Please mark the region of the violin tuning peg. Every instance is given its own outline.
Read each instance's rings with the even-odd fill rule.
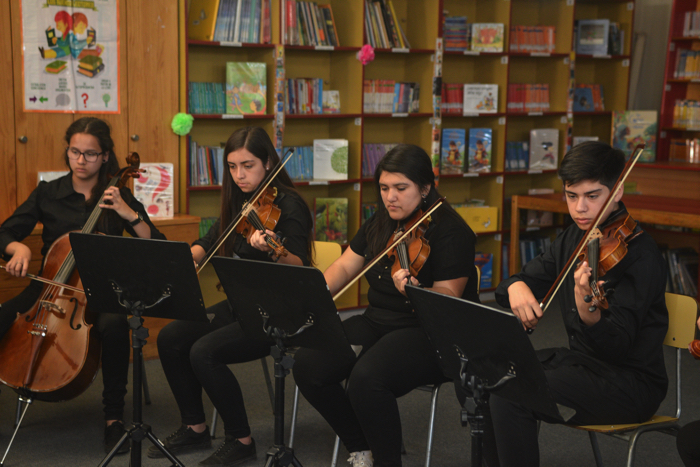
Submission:
[[[584,295],[584,300],[586,303],[590,303],[592,300],[593,296],[591,295],[586,295],[585,297]]]
[[[590,307],[589,307],[588,311],[592,313],[596,311],[597,307],[596,306],[592,306]]]

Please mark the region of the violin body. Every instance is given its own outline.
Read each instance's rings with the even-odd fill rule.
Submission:
[[[388,257],[395,259],[391,270],[392,276],[401,269],[408,269],[411,275],[415,278],[427,260],[430,253],[430,246],[428,240],[424,238],[431,218],[427,218],[411,232],[404,240],[397,244],[395,248],[386,253]],[[387,246],[393,244],[404,231],[413,227],[417,221],[423,214],[420,209],[405,222],[403,227],[399,228],[390,239]]]
[[[86,322],[87,302],[84,294],[50,285],[45,285],[38,300],[31,309],[18,315],[11,328],[0,342],[0,382],[22,393],[30,393],[36,400],[51,401],[68,400],[81,394],[95,378],[100,360],[100,344],[96,329]],[[55,241],[47,253],[42,277],[53,278],[58,275],[63,264],[72,253],[68,233]],[[73,268],[68,280],[60,281],[78,288],[82,288],[77,269]]]

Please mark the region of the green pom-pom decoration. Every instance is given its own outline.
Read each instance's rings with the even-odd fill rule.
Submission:
[[[194,119],[192,115],[185,113],[177,113],[173,118],[171,123],[171,127],[174,133],[179,136],[183,136],[188,134],[192,127]]]

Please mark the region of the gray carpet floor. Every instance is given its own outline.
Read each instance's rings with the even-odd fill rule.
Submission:
[[[101,373],[84,394],[73,400],[60,403],[35,402],[31,405],[4,466],[97,466],[104,456],[103,445],[103,421],[101,399]],[[462,427],[459,421],[459,406],[452,386],[445,384],[440,392],[432,458],[433,467],[470,466],[470,440],[468,428]],[[265,465],[265,453],[273,441],[273,416],[259,360],[246,364],[231,366],[242,384],[253,435],[257,445],[258,460],[245,463],[244,467]],[[335,435],[316,411],[302,398],[300,403],[294,448],[299,461],[306,467],[330,467]],[[541,466],[595,466],[587,434],[567,427],[543,424],[540,433]],[[406,451],[402,464],[407,467],[424,466],[430,403],[430,393],[414,391],[399,400]],[[151,426],[155,435],[163,439],[180,425],[180,420],[176,405],[165,380],[158,360],[145,362],[152,403],[143,407],[143,421]],[[651,432],[640,437],[635,466],[682,466],[675,445],[675,437]],[[700,418],[700,366],[688,353],[684,352],[682,365],[683,375],[683,412],[681,424]],[[566,337],[558,313],[550,313],[540,324],[531,339],[536,348],[566,345]],[[17,397],[12,390],[3,387],[0,396],[0,448],[4,452],[12,434]],[[604,436],[599,437],[604,461],[608,466],[624,466],[626,457],[626,445],[621,441]],[[178,458],[187,466],[195,466],[214,451],[223,437],[223,427],[219,421],[216,440],[210,450],[182,455]],[[289,431],[294,383],[291,375],[287,378],[286,405],[286,435]],[[674,406],[675,384],[669,387],[667,399],[658,412],[671,415]],[[151,443],[144,442],[142,464],[150,466],[169,466],[168,460],[148,459],[144,453]],[[124,466],[129,464],[129,455],[115,457],[109,465]],[[667,348],[667,368],[670,374],[674,371],[674,354]],[[127,400],[126,423],[131,422],[131,386]],[[346,466],[347,452],[342,447],[339,466]],[[211,413],[212,405],[205,396],[206,413]]]

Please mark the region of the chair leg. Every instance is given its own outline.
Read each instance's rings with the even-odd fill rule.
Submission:
[[[331,467],[337,467],[338,458],[339,454],[339,450],[340,440],[338,436],[336,436],[335,441],[333,453],[332,462]]]
[[[589,431],[588,433],[593,452],[596,464],[597,467],[603,467],[603,463],[601,454],[597,438],[595,432]]]
[[[268,393],[273,413],[274,414],[275,403],[274,402],[274,391],[266,358],[265,356],[260,359],[263,370],[264,375],[268,390]]]
[[[293,448],[294,438],[297,419],[299,396],[300,392],[298,386],[295,385],[295,390],[293,403],[291,423],[290,430],[289,440],[288,444],[289,448]]]
[[[426,456],[425,467],[430,467],[431,454],[434,434],[434,427],[437,407],[438,395],[440,387],[440,384],[435,384],[432,390],[431,404],[429,424],[428,439],[427,443]]]
[[[141,355],[142,363],[142,384],[144,401],[145,405],[151,405],[151,401],[150,394],[147,377],[145,366],[145,363],[143,359],[143,354]]]
[[[20,421],[22,413],[22,405],[23,401],[21,396],[19,396],[17,402],[16,410],[16,414],[14,426],[13,428],[17,428],[17,427],[20,423]]]
[[[212,417],[212,419],[210,431],[210,435],[212,439],[215,439],[216,425],[217,427],[218,417],[218,412],[216,408],[217,407],[214,407]]]

